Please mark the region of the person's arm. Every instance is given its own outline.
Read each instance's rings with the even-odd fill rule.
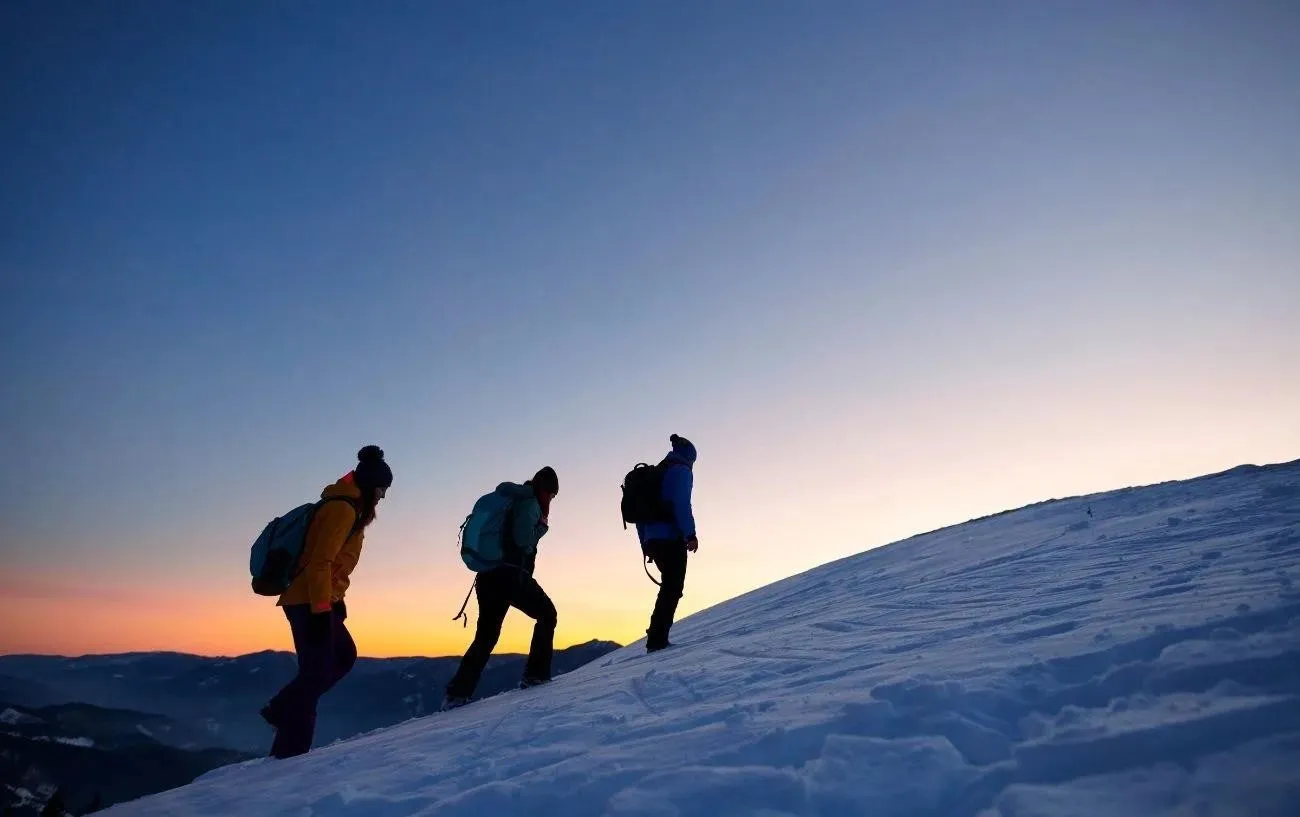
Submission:
[[[692,507],[693,474],[690,469],[682,467],[670,468],[665,475],[665,493],[672,504],[675,521],[684,539],[688,541],[696,537],[696,530]]]
[[[333,577],[333,590],[337,590],[340,594],[344,593],[350,585],[350,576],[355,569],[359,561],[360,554],[364,546],[364,529],[350,535],[334,560]]]
[[[516,547],[525,558],[536,552],[539,540],[548,530],[547,524],[541,521],[541,511],[540,504],[534,499],[527,499],[516,503],[514,510],[513,540]]]
[[[308,562],[306,566],[308,595],[312,611],[318,613],[330,611],[332,601],[332,579],[336,559],[350,533],[357,514],[348,502],[325,502],[316,512],[311,522],[304,548],[308,555]]]
[[[361,551],[364,545],[364,530],[360,530],[346,538],[344,544],[334,559],[333,574],[336,580],[347,581],[358,563]],[[350,547],[346,544],[348,539],[355,540],[355,547]]]

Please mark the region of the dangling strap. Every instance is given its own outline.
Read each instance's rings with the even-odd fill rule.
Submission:
[[[651,559],[647,556],[643,562],[643,567],[647,575],[653,583],[657,586],[662,586],[660,581],[656,580],[653,576],[648,569],[648,564]]]
[[[466,596],[461,608],[457,615],[453,618],[453,622],[464,618],[463,627],[467,627],[468,622],[468,618],[465,612],[470,597],[473,593],[477,580],[477,575],[475,580]]]

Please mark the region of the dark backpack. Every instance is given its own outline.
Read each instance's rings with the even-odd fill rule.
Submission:
[[[270,521],[252,545],[250,559],[251,587],[256,594],[264,596],[278,596],[285,592],[301,571],[300,562],[309,526],[317,510],[328,501],[346,501],[358,514],[358,518],[349,532],[349,538],[355,534],[360,521],[360,510],[355,500],[343,495],[301,505]]]
[[[663,464],[653,465],[639,463],[626,474],[622,487],[621,511],[625,529],[630,524],[647,524],[672,521],[673,516],[672,504],[663,498],[663,479],[666,468]]]

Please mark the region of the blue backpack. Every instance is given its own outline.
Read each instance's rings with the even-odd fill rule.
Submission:
[[[345,501],[360,513],[353,498],[344,496],[337,496],[301,505],[270,521],[252,545],[250,556],[251,585],[254,593],[264,596],[278,596],[285,592],[301,571],[300,561],[305,545],[307,531],[316,512],[324,503],[331,501]],[[349,536],[356,531],[355,524]]]
[[[479,497],[460,529],[460,555],[466,566],[475,573],[490,570],[502,564],[506,538],[510,533],[509,528],[513,498],[497,491]]]

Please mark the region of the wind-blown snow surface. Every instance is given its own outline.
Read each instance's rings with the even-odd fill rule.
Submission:
[[[511,815],[980,815],[1239,815],[1289,817],[1300,813],[1300,591],[1300,462],[1260,469],[1249,467],[1198,480],[1047,503],[921,536],[828,565],[748,594],[678,623],[674,649],[648,656],[635,644],[538,688],[510,693],[359,737],[290,761],[259,760],[215,771],[188,787],[115,808],[112,817]],[[743,558],[720,548],[694,558]]]

